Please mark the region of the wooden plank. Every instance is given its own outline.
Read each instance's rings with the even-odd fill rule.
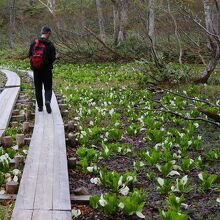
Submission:
[[[52,209],[53,191],[53,147],[54,143],[53,141],[54,135],[53,131],[54,129],[52,115],[48,114],[44,111],[43,113],[44,117],[44,128],[43,139],[41,143],[42,147],[41,148],[41,153],[39,165],[37,181],[36,190],[35,200],[34,205],[34,209],[41,209],[48,210]]]
[[[57,102],[56,96],[55,95],[53,91],[53,93],[51,103],[52,108],[52,112],[55,126],[56,125],[64,125],[62,117],[60,111],[59,106]]]
[[[53,218],[51,219],[56,220],[71,220],[72,219],[71,212],[72,211],[53,211]]]
[[[12,214],[11,220],[31,220],[32,218],[33,211],[31,210],[20,210],[17,212]]]
[[[32,220],[52,220],[52,218],[53,212],[51,211],[39,210],[35,210],[34,209],[33,214]]]
[[[69,184],[68,171],[67,164],[66,149],[65,138],[64,127],[61,125],[56,125],[55,128],[55,137],[54,142],[57,144],[54,144],[54,173],[53,180],[54,184],[53,189],[53,208],[59,210],[71,210],[70,197]]]
[[[42,144],[41,146],[43,135],[43,128],[42,123],[43,125],[44,118],[42,113],[36,112],[35,119],[35,126],[33,132],[32,138],[30,144],[28,154],[25,165],[21,181],[15,206],[14,212],[15,212],[20,209],[33,209],[34,205],[35,196],[36,182],[37,184],[38,169],[40,157],[41,150]]]
[[[34,130],[32,137],[23,175],[22,178],[13,214],[14,216],[22,210],[33,210],[33,215],[32,220],[48,220],[52,219],[63,220],[71,220],[71,210],[69,186],[66,152],[65,135],[63,122],[55,95],[53,94],[51,105],[52,109],[52,114],[48,114],[45,110],[42,112],[38,112],[36,107],[36,114]],[[28,220],[32,219],[24,219]]]
[[[90,199],[91,195],[79,195],[79,196],[72,194],[71,196],[70,194],[71,202],[74,204],[88,204]]]
[[[15,103],[17,99],[20,89],[19,87],[14,87],[16,88],[4,89],[0,94],[0,107],[1,111],[0,118],[0,129],[2,130],[0,133],[0,138],[7,127],[9,123]],[[7,79],[7,80],[6,86],[13,86],[15,85],[20,86],[20,79],[16,73],[6,70],[0,70],[2,72],[6,75]]]

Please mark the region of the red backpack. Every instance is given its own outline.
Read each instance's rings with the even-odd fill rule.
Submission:
[[[33,69],[41,69],[43,67],[45,58],[46,51],[46,47],[44,43],[43,43],[38,39],[36,39],[35,42],[33,49],[32,56],[30,58],[30,63]]]

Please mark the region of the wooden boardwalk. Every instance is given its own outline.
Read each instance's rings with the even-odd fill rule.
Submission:
[[[18,87],[9,88],[5,88],[0,94],[0,138],[9,124],[13,109],[20,91],[20,80],[19,76],[15,73],[8,70],[4,70],[0,69],[1,72],[5,74],[7,78],[7,82],[5,86],[9,87],[12,86],[16,86]]]
[[[36,106],[35,122],[34,129],[25,165],[14,209],[12,216],[12,220],[71,220],[71,210],[68,173],[67,164],[66,150],[64,126],[57,101],[53,92],[52,103],[51,101],[52,114],[47,114],[45,107],[43,112],[38,112],[37,108]]]

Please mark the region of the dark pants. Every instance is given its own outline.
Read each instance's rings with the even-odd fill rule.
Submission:
[[[39,107],[43,107],[43,100],[42,91],[42,87],[44,84],[45,96],[45,103],[51,102],[52,92],[52,70],[50,69],[46,69],[48,70],[34,70],[34,77],[35,93],[38,106]]]

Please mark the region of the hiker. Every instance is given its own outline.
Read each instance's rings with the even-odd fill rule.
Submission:
[[[51,28],[47,26],[43,26],[41,30],[41,37],[40,37],[36,39],[31,43],[29,51],[29,55],[31,67],[34,73],[34,77],[35,93],[38,107],[38,111],[43,111],[43,102],[42,89],[42,85],[44,85],[45,95],[45,104],[47,112],[50,113],[52,112],[50,104],[51,103],[52,93],[52,76],[53,62],[55,61],[56,57],[56,51],[54,46],[50,40],[49,41],[49,36],[50,38],[52,32]]]

